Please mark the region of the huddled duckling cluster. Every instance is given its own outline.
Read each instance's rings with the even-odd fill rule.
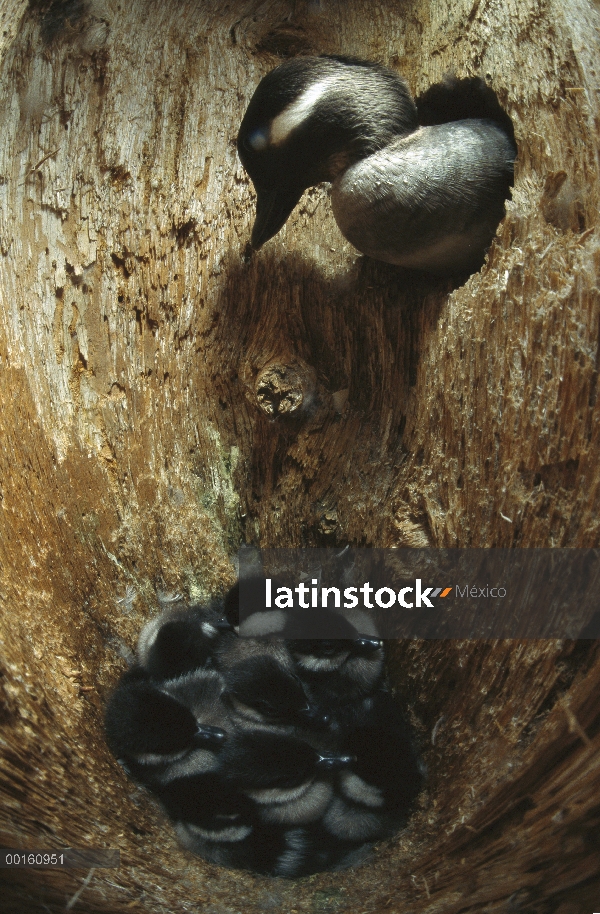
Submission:
[[[257,250],[281,229],[306,189],[323,181],[332,182],[331,200],[334,216],[343,235],[361,252],[377,260],[439,274],[478,270],[502,216],[512,183],[516,150],[512,125],[491,91],[480,79],[455,81],[429,89],[425,104],[416,105],[400,75],[377,64],[349,57],[292,57],[265,76],[257,87],[244,116],[238,136],[238,153],[257,191],[257,208],[251,243]]]
[[[328,869],[340,869],[362,860],[373,842],[395,834],[404,824],[423,779],[406,723],[383,683],[384,650],[371,620],[362,614],[351,617],[323,609],[318,620],[330,625],[332,638],[306,639],[297,612],[255,612],[237,626],[239,588],[237,584],[222,601],[189,608],[176,604],[143,628],[137,645],[137,664],[125,673],[109,701],[106,713],[106,731],[109,747],[131,776],[158,797],[183,845],[213,863],[273,876],[297,877]]]

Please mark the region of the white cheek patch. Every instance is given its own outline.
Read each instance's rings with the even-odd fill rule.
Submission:
[[[246,791],[247,795],[261,805],[284,804],[298,800],[306,795],[310,789],[312,781],[308,781],[293,788],[266,788]]]
[[[341,668],[348,655],[348,651],[338,654],[333,657],[320,657],[312,655],[301,655],[297,657],[297,662],[300,667],[309,672],[317,673],[338,671]]]
[[[366,782],[357,775],[351,772],[345,772],[341,778],[341,788],[344,795],[348,798],[358,803],[371,807],[379,807],[383,806],[384,802],[382,791],[377,787]]]
[[[176,761],[182,758],[186,755],[187,750],[183,750],[179,752],[167,754],[149,753],[145,753],[133,756],[134,760],[138,763],[144,765],[158,765],[171,762]]]
[[[239,633],[241,637],[258,637],[270,635],[275,635],[284,629],[286,622],[286,617],[283,612],[273,610],[269,611],[253,613],[239,625]]]
[[[233,696],[231,702],[235,712],[243,717],[252,721],[262,722],[263,716],[256,709],[244,704]]]
[[[219,842],[238,842],[243,840],[251,834],[252,830],[252,826],[234,826],[217,830],[204,829],[192,823],[178,823],[176,830],[184,833],[185,837],[192,836],[207,840]],[[182,840],[185,838],[181,834]]]
[[[170,765],[167,771],[161,776],[159,780],[161,784],[168,784],[172,781],[180,778],[198,775],[213,771],[218,768],[218,763],[216,755],[206,750],[198,749],[188,753],[185,758]]]
[[[264,822],[282,825],[295,825],[309,824],[322,814],[330,801],[333,793],[333,788],[326,782],[317,782],[302,796],[296,800],[281,803],[279,802],[266,805],[261,811],[261,818]]]
[[[271,144],[276,146],[282,144],[293,130],[301,124],[312,112],[321,98],[336,82],[340,81],[340,75],[336,74],[320,81],[308,88],[279,114],[272,120],[269,140]]]

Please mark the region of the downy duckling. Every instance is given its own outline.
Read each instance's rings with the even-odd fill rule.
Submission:
[[[379,260],[440,275],[478,269],[500,221],[512,182],[516,148],[502,126],[486,118],[473,118],[419,127],[417,110],[404,81],[394,72],[371,62],[339,57],[299,57],[286,61],[264,77],[255,91],[242,121],[238,137],[238,154],[256,189],[258,206],[250,244],[257,250],[282,228],[306,188],[325,181],[333,182],[331,198],[334,217],[343,235],[361,252]]]
[[[256,817],[254,803],[234,786],[227,784],[214,772],[173,779],[164,785],[158,786],[154,792],[174,823],[185,825],[190,833],[200,840],[227,843],[242,841],[251,834]]]
[[[239,627],[239,639],[229,648],[217,654],[216,664],[224,674],[236,664],[251,657],[271,656],[283,672],[299,677],[310,701],[320,716],[333,714],[331,724],[335,725],[336,716],[356,707],[356,703],[373,692],[382,680],[384,655],[383,646],[373,622],[364,612],[341,610],[308,608],[301,610],[259,610],[243,620]],[[316,634],[320,637],[306,637],[307,633]]]
[[[216,763],[216,753],[226,737],[226,732],[211,719],[204,721],[193,712],[198,708],[191,706],[167,689],[158,687],[141,667],[134,667],[123,676],[109,700],[105,715],[105,729],[108,745],[114,755],[135,779],[148,786],[166,779],[179,770],[187,771],[201,760],[203,768],[213,768]]]
[[[188,607],[180,603],[168,609],[145,625],[138,638],[137,653],[140,664],[156,679],[172,679],[210,664],[218,644],[222,645],[235,637],[233,626],[225,617],[222,601],[213,600],[205,606],[199,605]]]
[[[423,784],[423,771],[413,747],[408,727],[398,707],[389,694],[381,691],[372,700],[371,712],[367,721],[349,731],[342,745],[345,752],[352,753],[355,760],[350,767],[340,773],[336,786],[335,795],[322,820],[323,827],[341,841],[374,841],[392,835],[405,825],[413,803]]]
[[[313,862],[311,851],[314,846],[309,833],[303,828],[279,828],[272,825],[255,825],[246,836],[237,840],[206,840],[193,825],[183,822],[178,822],[175,829],[180,843],[194,853],[214,864],[231,868],[248,870],[254,873],[274,877],[296,878],[316,872],[320,867]]]
[[[363,613],[353,616],[354,623],[343,614],[332,610],[311,608],[291,615],[285,627],[286,645],[296,665],[296,669],[312,702],[321,710],[329,712],[335,726],[350,724],[369,711],[368,698],[381,686],[384,670],[384,649],[373,622]],[[302,634],[313,629],[313,625],[319,627],[326,637],[320,638],[302,638]],[[356,629],[358,624],[364,630]]]
[[[273,656],[267,655],[252,656],[234,665],[225,673],[226,691],[226,700],[232,711],[232,718],[238,728],[249,730],[258,728],[277,729],[290,735],[310,728],[321,729],[327,727],[330,718],[310,702],[299,678],[282,667]]]
[[[307,742],[294,737],[257,731],[252,733],[238,733],[226,742],[220,754],[220,773],[225,783],[234,786],[256,803],[260,822],[281,826],[298,826],[317,821],[325,811],[332,798],[331,778],[333,773],[346,768],[354,762],[354,757],[325,749],[321,751]]]
[[[339,841],[319,825],[306,827],[284,828],[268,825],[255,825],[246,837],[236,841],[224,841],[206,840],[188,823],[177,823],[176,830],[180,842],[190,850],[217,865],[240,869],[274,877],[297,878],[328,870],[340,870],[363,863],[371,848],[371,844]]]
[[[214,773],[178,779],[156,793],[174,824],[176,833],[182,845],[211,862],[219,865],[250,870],[265,875],[294,877],[302,872],[308,844],[301,831],[260,823],[256,804],[233,785]]]
[[[244,617],[240,620],[240,581],[236,582],[226,595],[224,601],[225,614],[227,619],[236,629],[239,634],[237,639],[219,642],[215,650],[214,661],[216,667],[225,675],[236,666],[253,658],[271,657],[283,673],[293,677],[295,673],[294,663],[282,639],[281,630],[285,622],[285,613],[265,609],[265,575],[257,575],[244,581],[244,599],[246,603]]]
[[[360,718],[369,708],[363,703],[379,686],[383,677],[384,650],[374,622],[366,613],[357,609],[310,608],[299,610],[264,609],[264,577],[255,587],[262,600],[257,600],[257,611],[245,616],[239,627],[239,639],[230,647],[217,653],[216,664],[226,677],[234,665],[251,658],[271,656],[283,674],[298,676],[317,718],[330,718],[329,725],[334,729]]]
[[[213,772],[219,770],[223,745],[230,741],[235,730],[228,708],[224,700],[226,687],[224,679],[216,670],[198,669],[183,676],[161,683],[161,689],[181,704],[188,708],[202,731],[224,734],[209,746],[200,746],[189,752],[182,758],[172,762],[160,777],[160,783],[164,784],[176,778]]]

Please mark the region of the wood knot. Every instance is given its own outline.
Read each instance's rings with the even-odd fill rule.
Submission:
[[[287,364],[279,361],[273,361],[264,367],[259,373],[255,382],[255,389],[256,401],[260,409],[270,418],[279,418],[285,416],[296,416],[307,408],[313,400],[315,387],[314,372],[309,366],[296,361]]]

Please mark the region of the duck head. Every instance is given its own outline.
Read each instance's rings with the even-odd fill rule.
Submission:
[[[273,656],[265,655],[257,655],[249,658],[235,665],[226,673],[227,697],[236,714],[244,719],[247,724],[282,724],[326,727],[330,718],[310,703],[299,678],[282,667]]]
[[[251,239],[252,246],[257,250],[281,229],[306,189],[324,181],[331,181],[350,165],[387,145],[395,137],[406,135],[417,129],[417,110],[406,85],[396,73],[379,65],[352,58],[334,57],[299,57],[286,61],[264,77],[255,91],[242,122],[237,141],[239,156],[254,185],[257,195],[257,211]]]

